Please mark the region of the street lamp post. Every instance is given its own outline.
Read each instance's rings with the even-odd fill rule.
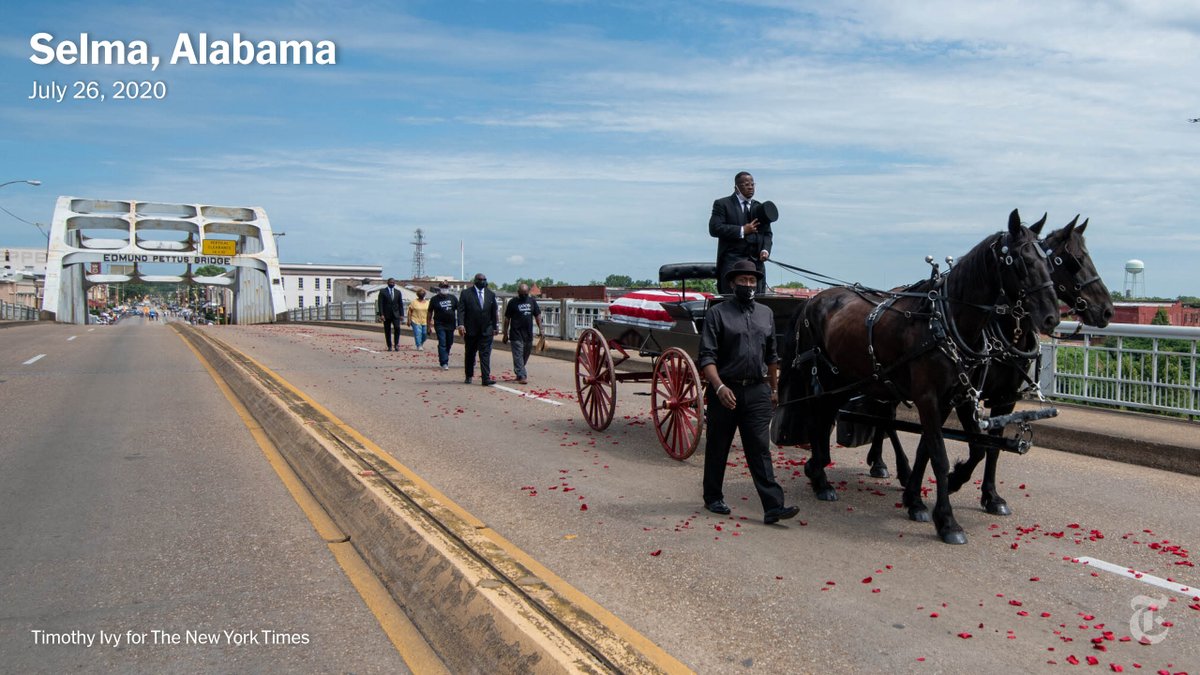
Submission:
[[[25,183],[33,186],[41,186],[41,180],[34,180],[20,179],[18,180],[13,180],[2,183],[0,183],[0,188],[11,184],[21,183]]]
[[[12,180],[0,183],[0,188],[13,184],[24,183],[33,186],[39,186],[42,184],[40,180],[32,179],[19,179],[17,180]],[[28,223],[32,224],[40,230],[46,237],[49,243],[49,234],[43,230],[41,225],[37,223],[32,223],[16,216],[10,213],[13,217]]]

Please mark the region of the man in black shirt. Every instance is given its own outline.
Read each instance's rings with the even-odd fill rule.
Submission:
[[[431,300],[428,321],[429,328],[436,336],[438,343],[438,350],[439,364],[442,370],[449,370],[449,356],[451,348],[454,343],[454,335],[457,323],[458,298],[451,294],[449,284],[444,281],[439,284],[437,295]]]
[[[729,451],[735,432],[739,432],[750,472],[764,509],[764,522],[770,524],[798,515],[798,507],[784,505],[784,491],[774,478],[769,433],[773,409],[777,405],[778,363],[773,312],[754,301],[755,290],[763,276],[753,261],[743,260],[732,265],[725,278],[735,295],[708,310],[705,318],[701,338],[698,364],[709,386],[706,401],[708,422],[703,483],[705,509],[724,516],[732,511],[723,498],[723,480]]]
[[[528,383],[526,365],[532,352],[533,338],[533,325],[536,320],[539,334],[542,332],[541,311],[536,301],[529,294],[529,286],[523,283],[518,286],[518,295],[510,300],[505,311],[503,321],[503,342],[510,343],[514,370],[518,383],[524,384]]]

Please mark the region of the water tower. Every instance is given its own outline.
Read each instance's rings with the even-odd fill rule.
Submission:
[[[1132,259],[1125,262],[1124,289],[1124,294],[1127,299],[1132,298],[1142,298],[1146,297],[1144,273],[1145,269],[1145,265],[1143,261],[1136,259]]]

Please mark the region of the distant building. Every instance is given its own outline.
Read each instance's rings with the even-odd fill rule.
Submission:
[[[45,277],[48,255],[46,248],[3,248],[0,260],[0,271],[25,272]]]
[[[287,310],[317,306],[323,306],[334,302],[334,286],[336,281],[343,280],[359,283],[364,279],[377,279],[381,277],[383,270],[382,266],[372,265],[346,265],[303,263],[280,263],[285,303]]]
[[[1200,326],[1200,307],[1185,305],[1178,301],[1173,302],[1115,302],[1113,323],[1139,324],[1146,325],[1151,324],[1160,309],[1166,312],[1170,326]]]

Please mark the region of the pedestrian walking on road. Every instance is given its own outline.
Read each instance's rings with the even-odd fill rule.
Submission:
[[[709,309],[705,317],[701,338],[698,364],[708,384],[706,403],[708,423],[703,480],[703,496],[706,510],[726,516],[731,510],[724,500],[723,483],[729,451],[735,432],[739,432],[750,472],[764,510],[764,522],[770,524],[794,517],[800,510],[794,506],[785,506],[783,489],[774,478],[769,436],[771,419],[776,405],[779,370],[773,311],[753,300],[762,275],[753,261],[743,260],[732,264],[724,282],[732,287],[734,295]]]
[[[530,296],[528,284],[521,283],[518,288],[518,295],[508,301],[503,320],[503,341],[510,345],[514,370],[518,383],[525,385],[528,381],[526,366],[532,351],[534,334],[533,329],[534,322],[536,322],[538,334],[542,333],[541,311],[536,300]]]
[[[458,328],[460,335],[464,337],[465,349],[465,383],[470,384],[473,378],[476,355],[478,356],[483,387],[495,384],[495,380],[491,377],[490,358],[494,338],[499,332],[499,306],[495,293],[489,289],[486,276],[482,273],[476,273],[472,287],[463,290],[459,297],[458,318]]]
[[[457,316],[459,304],[458,298],[451,294],[448,282],[443,281],[439,283],[437,295],[431,300],[427,326],[433,331],[438,343],[439,366],[444,370],[449,370],[449,357],[451,348],[454,342],[454,336],[458,321]]]
[[[423,346],[427,337],[427,327],[430,302],[426,298],[426,290],[421,288],[416,291],[417,298],[409,303],[408,312],[408,321],[413,333],[415,346],[418,351],[423,351]]]
[[[404,316],[404,304],[400,290],[396,288],[396,282],[394,278],[388,278],[386,288],[380,291],[376,301],[376,316],[378,321],[383,321],[387,351],[398,351],[399,347],[400,329]]]

